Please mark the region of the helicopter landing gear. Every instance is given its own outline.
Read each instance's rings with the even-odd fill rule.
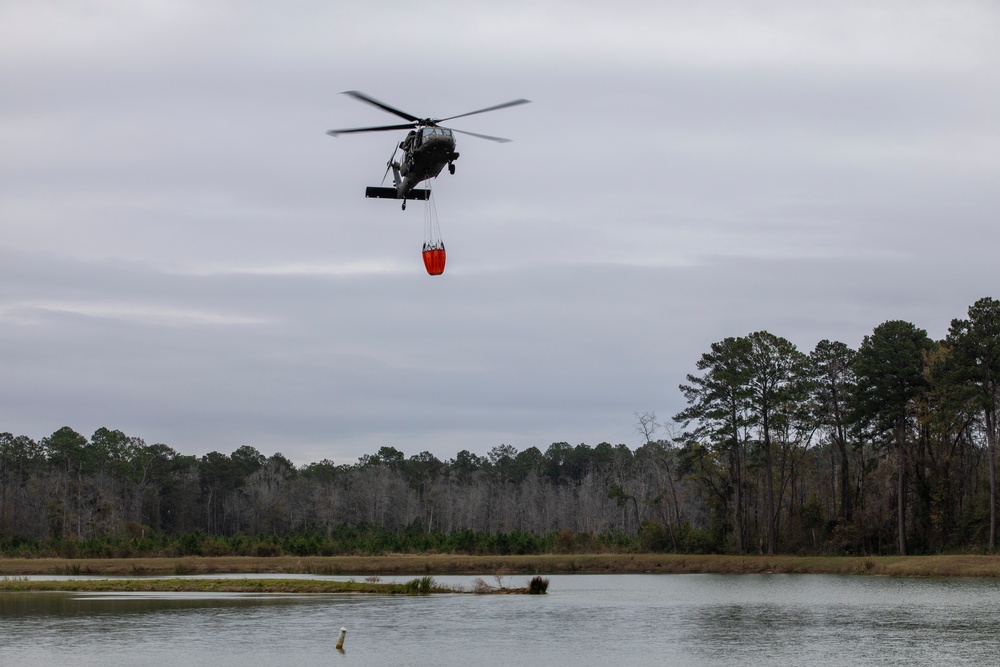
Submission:
[[[454,163],[449,163],[448,166],[449,173],[453,175],[455,174],[455,167]]]
[[[402,204],[402,210],[406,211],[406,201],[405,198]]]

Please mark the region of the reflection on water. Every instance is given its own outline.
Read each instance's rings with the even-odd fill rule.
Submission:
[[[832,665],[992,664],[1000,647],[1000,583],[989,580],[941,580],[805,575],[579,575],[552,577],[547,596],[479,596],[379,597],[340,595],[182,594],[0,594],[0,665],[202,665],[247,667],[283,665],[400,666],[513,666],[576,667],[583,665],[643,666]],[[344,654],[334,649],[340,626],[349,628]],[[439,577],[441,583],[468,583],[468,579]]]

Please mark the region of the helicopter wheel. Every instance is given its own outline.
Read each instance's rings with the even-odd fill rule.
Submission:
[[[455,173],[455,166],[453,163],[449,163],[448,168],[450,174],[454,175]]]
[[[406,203],[405,198],[402,204],[402,210],[406,211]]]

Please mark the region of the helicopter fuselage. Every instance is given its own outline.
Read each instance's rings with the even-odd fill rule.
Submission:
[[[403,152],[402,162],[392,164],[397,197],[404,200],[407,194],[420,182],[437,177],[447,163],[452,174],[454,169],[453,162],[460,156],[455,150],[456,142],[451,129],[430,126],[411,131],[400,145]]]

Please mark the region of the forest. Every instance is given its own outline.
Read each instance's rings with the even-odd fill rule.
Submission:
[[[952,320],[946,338],[935,341],[913,323],[893,319],[877,326],[857,348],[824,339],[807,353],[780,336],[761,331],[712,343],[679,388],[688,407],[666,420],[651,412],[635,413],[638,447],[558,443],[521,450],[501,443],[482,456],[465,450],[444,462],[428,451],[408,456],[389,445],[348,465],[325,460],[297,467],[280,453],[264,454],[249,446],[197,457],[104,427],[88,438],[66,426],[41,439],[0,432],[0,556],[339,555],[423,552],[489,554],[602,552],[868,554],[993,553],[996,549],[998,403],[1000,399],[1000,302],[986,296],[968,308],[968,318]]]

